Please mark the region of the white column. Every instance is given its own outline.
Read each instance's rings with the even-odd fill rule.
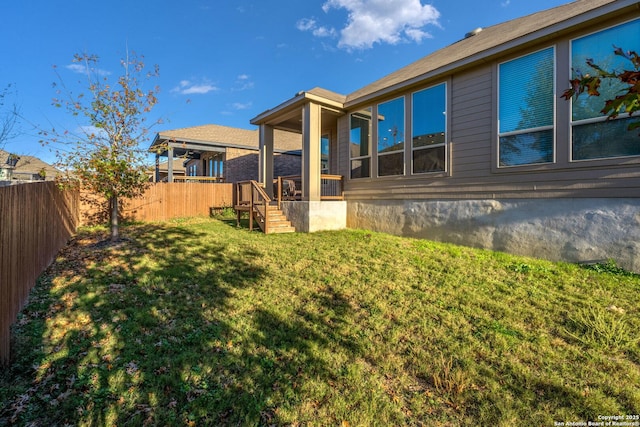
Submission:
[[[308,103],[303,108],[303,142],[302,165],[302,174],[303,200],[308,201],[320,201],[321,197],[321,161],[320,150],[321,128],[321,108],[318,104]]]
[[[270,197],[273,197],[273,193],[274,163],[273,159],[274,143],[274,130],[272,126],[261,124],[259,130],[259,146],[260,152],[258,181],[264,184],[265,190]]]

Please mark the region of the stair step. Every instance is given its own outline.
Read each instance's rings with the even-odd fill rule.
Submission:
[[[266,220],[268,223],[268,234],[283,233],[291,233],[295,232],[295,227],[292,226],[291,223],[277,206],[273,205],[267,205],[265,210]],[[265,218],[259,218],[258,221],[259,226],[264,230],[265,226]]]
[[[289,227],[287,228],[276,228],[274,229],[270,228],[268,234],[278,234],[289,233],[293,233],[295,232],[295,228],[293,227]]]

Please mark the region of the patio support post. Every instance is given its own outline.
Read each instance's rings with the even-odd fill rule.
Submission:
[[[274,162],[273,158],[274,146],[274,127],[264,124],[260,124],[259,145],[260,152],[259,167],[259,180],[264,186],[266,192],[272,199],[274,195],[273,192]]]
[[[160,169],[159,171],[160,165],[160,157],[159,153],[156,153],[155,158],[155,167],[154,180],[152,180],[156,183],[160,181]]]
[[[169,146],[168,149],[168,177],[167,181],[170,183],[174,183],[173,176],[173,162],[174,152],[173,147]]]
[[[302,192],[303,200],[308,201],[321,201],[321,166],[320,151],[321,129],[321,109],[320,105],[312,103],[306,103],[303,108],[303,139],[302,162]]]

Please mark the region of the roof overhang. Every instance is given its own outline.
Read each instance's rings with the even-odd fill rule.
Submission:
[[[257,147],[219,142],[207,141],[185,138],[177,138],[174,136],[169,136],[157,133],[148,151],[163,156],[168,156],[168,148],[172,148],[175,156],[181,157],[186,155],[190,152],[198,153],[209,152],[225,152],[227,148],[236,148],[250,150],[257,150]]]
[[[322,108],[323,112],[328,112],[337,115],[344,114],[344,107],[343,103],[309,92],[302,91],[297,93],[294,97],[284,102],[273,108],[262,113],[249,121],[254,125],[270,125],[277,129],[295,132],[301,132],[301,111],[304,106],[309,103],[319,104]]]

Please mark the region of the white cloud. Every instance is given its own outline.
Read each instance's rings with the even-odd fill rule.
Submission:
[[[242,103],[237,102],[232,104],[233,109],[238,110],[244,110],[248,109],[252,107],[252,102]]]
[[[336,30],[333,28],[328,28],[323,26],[319,26],[315,19],[304,18],[299,20],[296,24],[296,28],[301,31],[307,31],[312,32],[313,35],[317,37],[332,37],[336,36]]]
[[[327,13],[332,9],[346,9],[348,13],[348,21],[340,32],[339,47],[349,49],[357,48],[362,49],[371,48],[374,43],[382,43],[395,44],[406,41],[419,42],[426,38],[431,38],[430,34],[424,30],[425,26],[430,25],[439,26],[440,12],[431,5],[423,5],[420,0],[327,0],[322,7],[323,11]],[[300,19],[295,27],[302,31],[311,31],[316,37],[325,37],[334,36],[338,33],[334,29],[321,26],[313,19]]]
[[[504,1],[500,4],[504,7],[508,7],[510,5],[511,1],[510,0],[506,0]]]
[[[84,74],[89,74],[93,73],[102,76],[106,76],[112,74],[109,71],[97,68],[89,68],[86,64],[78,63],[73,63],[66,66],[67,69],[75,73]]]
[[[254,82],[250,81],[250,76],[246,74],[242,74],[237,76],[236,81],[236,86],[231,90],[237,91],[241,91],[251,89],[254,87]]]
[[[208,93],[212,91],[216,91],[219,89],[217,87],[206,81],[201,83],[195,83],[191,81],[187,80],[180,81],[178,86],[174,87],[171,91],[173,93],[178,93],[183,95],[198,94],[204,94]]]
[[[296,28],[301,31],[309,31],[313,30],[316,26],[316,22],[314,19],[304,18],[299,20],[296,24]]]
[[[334,37],[336,34],[336,30],[332,28],[320,27],[313,29],[313,35],[319,37]]]

